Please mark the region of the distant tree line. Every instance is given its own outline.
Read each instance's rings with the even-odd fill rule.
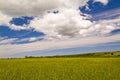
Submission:
[[[120,56],[120,54],[116,55],[114,54],[117,52],[99,52],[95,53],[90,53],[84,54],[80,54],[66,55],[62,55],[48,56],[25,56],[25,58],[63,58],[70,57],[68,58],[79,57],[109,57],[114,56],[112,57],[119,56]]]

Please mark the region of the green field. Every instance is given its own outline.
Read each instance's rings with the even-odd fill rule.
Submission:
[[[14,59],[0,59],[0,80],[120,80],[120,58],[118,57],[111,57],[107,58],[103,57],[99,58],[95,57],[91,58],[83,57],[63,58],[59,57],[61,58],[32,58]]]

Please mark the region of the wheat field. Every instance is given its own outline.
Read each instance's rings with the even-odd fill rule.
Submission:
[[[1,59],[0,62],[0,80],[119,80],[120,78],[120,58],[35,58],[31,59],[27,58],[29,59]]]

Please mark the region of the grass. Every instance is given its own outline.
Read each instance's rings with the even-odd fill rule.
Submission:
[[[120,78],[120,58],[118,57],[113,57],[107,58],[101,57],[103,58],[97,57],[92,58],[83,57],[63,58],[59,57],[61,58],[32,58],[14,59],[0,59],[0,80],[119,80]]]

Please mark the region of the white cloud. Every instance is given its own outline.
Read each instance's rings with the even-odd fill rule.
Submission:
[[[23,30],[32,29],[30,27],[26,25],[20,26],[19,26],[12,24],[9,23],[8,27],[12,29],[13,30]]]
[[[104,35],[102,36],[109,34],[112,30],[117,29],[119,29],[120,28],[118,24],[120,20],[120,18],[119,17],[115,19],[107,20],[102,20],[94,22],[88,21],[90,20],[85,20],[86,17],[81,16],[79,10],[71,9],[62,9],[60,13],[56,14],[51,13],[47,14],[46,14],[42,17],[38,17],[31,21],[31,22],[29,26],[35,29],[36,31],[45,33],[46,34],[46,38],[49,39],[56,39],[54,38],[60,39],[64,39],[74,37],[80,37],[93,36],[97,36],[95,35],[99,36]]]
[[[82,46],[91,44],[95,44],[102,43],[111,42],[115,41],[120,40],[119,35],[117,35],[106,37],[105,35],[109,34],[112,31],[116,29],[119,29],[120,23],[119,25],[120,19],[120,17],[119,17],[115,19],[107,20],[103,20],[92,22],[90,20],[86,20],[86,18],[88,18],[91,16],[84,14],[86,16],[82,16],[79,14],[83,14],[78,9],[79,6],[81,6],[85,5],[88,0],[51,0],[53,1],[47,0],[0,0],[0,24],[9,26],[11,29],[18,30],[28,29],[32,28],[36,31],[46,33],[45,40],[38,42],[27,44],[23,44],[15,45],[9,44],[14,41],[14,39],[10,39],[1,41],[0,44],[7,44],[5,45],[0,46],[0,56],[3,55],[5,55],[17,53],[30,51],[41,50],[52,49],[61,48],[65,48],[78,46]],[[31,21],[29,25],[17,26],[13,24],[10,24],[9,22],[12,18],[13,17],[19,17],[21,16],[34,16],[35,18]],[[35,37],[31,37],[33,38],[30,38],[18,40],[18,42],[25,41],[34,41],[39,39]],[[108,2],[108,0],[94,0],[94,2],[100,2],[104,4],[105,6]],[[59,12],[60,13],[56,14],[51,13],[55,10],[59,10]],[[50,13],[47,12],[49,11]]]
[[[51,0],[53,1],[49,0],[0,0],[0,11],[7,15],[14,16],[21,16],[25,15],[30,16],[37,16],[45,12],[50,10],[54,10],[60,8],[72,8],[70,7],[75,8],[79,8],[77,7],[82,6],[89,0],[73,0],[75,1],[71,0]]]
[[[0,24],[5,24],[11,28],[12,29],[17,30],[30,29],[31,27],[35,29],[37,31],[45,33],[47,35],[46,38],[50,39],[57,38],[62,39],[60,38],[78,37],[88,36],[93,35],[97,35],[97,34],[101,35],[101,33],[104,34],[106,34],[110,32],[113,28],[108,30],[107,26],[110,26],[115,27],[114,25],[102,24],[100,22],[96,24],[96,22],[90,22],[89,20],[85,20],[85,18],[90,16],[89,15],[85,15],[87,16],[85,17],[84,17],[79,14],[82,14],[78,9],[79,6],[81,6],[85,5],[88,0],[64,0],[54,0],[50,1],[50,0],[45,1],[41,0],[21,0],[1,0],[0,3],[0,16],[2,16],[2,18],[0,20]],[[20,16],[25,16],[23,15],[31,16],[35,16],[35,19],[31,21],[30,25],[17,26],[13,24],[10,24],[9,21],[13,18],[11,17]],[[47,13],[49,10],[51,13],[51,10],[59,10],[59,14]],[[103,3],[107,3],[107,0],[95,0],[95,2],[99,1]],[[96,27],[97,24],[97,29]],[[99,28],[98,26],[99,24]]]
[[[98,36],[94,37],[89,37],[79,39],[81,38],[79,38],[67,40],[63,40],[59,41],[60,40],[55,40],[51,41],[47,40],[42,41],[28,44],[11,45],[11,44],[0,46],[0,56],[4,56],[16,54],[27,52],[32,51],[40,50],[55,49],[60,49],[67,48],[78,47],[96,44],[111,42],[120,41],[120,34],[116,35],[115,35],[107,37],[98,37],[100,36],[96,37]]]
[[[4,14],[0,11],[0,25],[9,25],[9,21],[13,18],[9,16]]]
[[[34,41],[38,39],[36,37],[32,37],[28,40],[30,41]]]
[[[0,25],[3,25],[8,27],[14,30],[20,30],[24,29],[28,29],[30,28],[26,25],[21,26],[17,26],[13,24],[10,24],[10,20],[11,21],[13,17],[11,17],[7,15],[0,12]]]
[[[117,16],[118,18],[120,15],[120,8],[116,8],[116,9],[109,10],[99,13],[96,14],[92,17],[100,20],[104,19],[102,20],[107,19],[111,19],[115,18],[113,19],[117,18],[118,20]]]
[[[105,5],[107,5],[109,1],[110,0],[94,0],[94,2],[99,2]]]
[[[9,39],[5,39],[0,41],[0,45],[5,45],[12,44],[10,43],[16,40],[16,39],[17,38],[13,38]]]
[[[26,25],[21,26],[17,26],[13,24],[10,23],[10,21],[11,21],[13,17],[7,15],[2,13],[1,11],[0,14],[0,25],[3,25],[8,27],[14,30],[19,30],[30,29],[30,27]]]
[[[36,30],[37,31],[42,32],[46,34],[47,34],[48,37],[60,38],[63,37],[73,37],[77,35],[78,37],[81,30],[82,29],[86,29],[93,23],[88,20],[84,20],[85,17],[81,16],[80,17],[80,13],[79,10],[69,9],[65,9],[61,10],[61,11],[61,12],[57,14],[50,13],[45,15],[41,18],[40,16],[40,18],[38,17],[31,21],[30,25],[28,26],[30,26]]]
[[[42,39],[44,38],[42,37],[33,37],[20,39],[18,38],[10,38],[4,37],[0,37],[0,44],[1,46],[5,45],[14,44],[12,43],[16,44],[23,43],[29,42],[28,43],[41,40]]]
[[[44,15],[48,13],[48,11],[53,12],[55,10],[60,10],[64,8],[69,9],[78,9],[79,6],[81,6],[85,5],[88,0],[73,0],[75,1],[71,0],[51,0],[53,1],[47,0],[23,0],[25,1],[21,0],[0,0],[0,25],[3,25],[8,26],[12,29],[17,30],[25,29],[29,29],[29,27],[25,25],[23,26],[17,26],[9,23],[12,18],[15,17],[28,16],[43,17],[43,15]]]

